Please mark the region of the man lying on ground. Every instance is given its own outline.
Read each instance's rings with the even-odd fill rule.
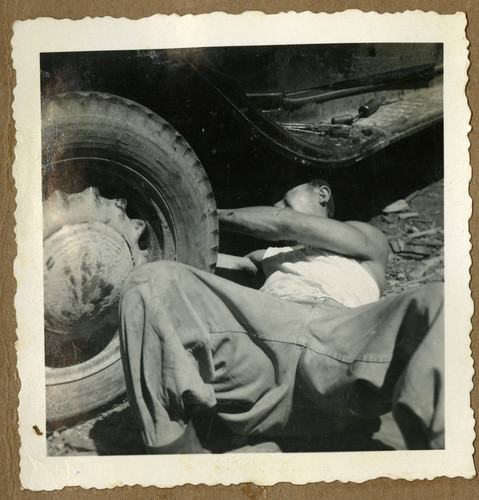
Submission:
[[[363,419],[374,418],[391,410],[409,448],[444,448],[443,340],[442,285],[433,284],[378,302],[384,284],[389,244],[380,230],[361,222],[341,222],[331,219],[333,208],[331,189],[325,181],[313,181],[293,188],[273,207],[252,207],[218,211],[221,229],[239,232],[269,241],[295,241],[296,245],[253,252],[248,259],[264,270],[267,280],[260,290],[251,289],[214,275],[171,261],[154,262],[137,268],[125,283],[121,305],[121,344],[128,394],[132,409],[140,424],[147,449],[154,453],[191,453],[204,451],[192,424],[196,416],[206,409],[214,408],[215,416],[234,434],[248,436],[319,436],[341,431]]]

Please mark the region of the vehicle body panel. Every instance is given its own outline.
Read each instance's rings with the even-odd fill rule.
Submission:
[[[235,132],[238,141],[259,140],[278,154],[297,164],[328,168],[349,166],[394,142],[442,121],[442,46],[438,44],[336,44],[332,45],[241,47],[220,47],[193,49],[43,54],[41,62],[42,72],[42,95],[45,100],[57,93],[75,90],[91,90],[116,94],[144,105],[167,120],[183,134],[200,156],[206,140],[211,149],[217,149],[222,137],[221,128],[228,128],[231,121],[238,121],[241,126]],[[377,115],[366,120],[358,119],[351,125],[332,126],[331,119],[344,114],[355,116],[359,107],[374,98],[382,104]]]

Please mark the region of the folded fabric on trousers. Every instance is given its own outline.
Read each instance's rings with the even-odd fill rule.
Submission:
[[[330,299],[311,304],[296,303],[241,286],[217,276],[174,262],[161,261],[138,267],[126,282],[121,304],[120,338],[128,393],[132,409],[141,426],[145,443],[152,449],[160,449],[180,439],[195,409],[216,407],[216,414],[232,432],[245,435],[321,434],[328,431],[321,421],[353,422],[358,418],[372,418],[392,410],[410,448],[444,448],[444,349],[442,284],[432,284],[407,293],[352,309],[345,307]],[[305,408],[318,416],[314,425],[301,419]]]

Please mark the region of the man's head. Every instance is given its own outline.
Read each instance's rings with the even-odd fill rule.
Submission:
[[[299,212],[326,217],[332,217],[334,214],[334,202],[330,185],[325,181],[319,179],[315,179],[307,183],[302,184],[288,191],[281,200],[273,206],[280,208],[290,208]]]

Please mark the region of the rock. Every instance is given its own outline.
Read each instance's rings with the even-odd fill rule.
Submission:
[[[96,452],[96,447],[94,441],[88,437],[83,435],[79,432],[75,428],[65,430],[62,434],[62,438],[66,445],[77,450],[94,451]]]
[[[399,200],[389,205],[383,209],[383,213],[391,213],[402,212],[410,209],[410,207],[408,203],[404,200]]]
[[[436,265],[443,264],[443,253],[440,254],[425,260],[418,265],[410,274],[410,278],[414,279],[418,279],[425,275],[429,269],[434,268]]]
[[[425,245],[418,245],[406,244],[403,249],[404,252],[411,254],[421,255],[425,255],[429,256],[431,253],[435,251],[434,249],[429,246]]]
[[[410,241],[416,238],[420,238],[421,237],[430,235],[443,234],[443,232],[442,228],[439,228],[435,227],[430,229],[422,231],[416,231],[409,234],[408,235],[408,241]]]
[[[389,242],[389,244],[391,248],[394,253],[398,253],[402,251],[404,248],[404,241],[398,238],[394,238],[396,239],[391,239]]]
[[[399,214],[399,218],[403,220],[406,219],[419,217],[419,213],[417,212],[406,212],[408,213],[403,213]]]
[[[390,215],[382,215],[381,214],[380,219],[390,224],[394,223],[395,221],[394,217]]]

